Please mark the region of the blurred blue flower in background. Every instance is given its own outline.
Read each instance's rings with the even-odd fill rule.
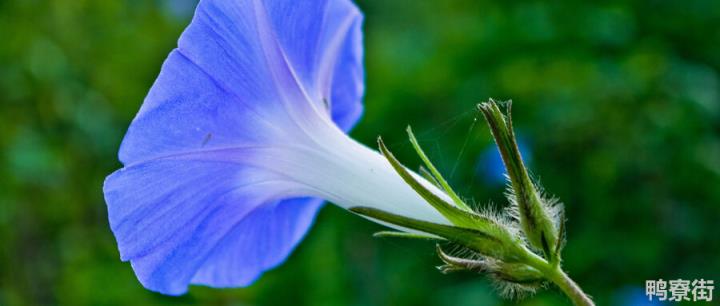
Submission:
[[[651,302],[645,292],[644,288],[638,287],[627,286],[620,289],[615,293],[615,300],[614,305],[627,306],[651,306],[668,305],[665,302],[659,301],[657,297],[653,297],[653,299]]]
[[[306,1],[276,0],[254,0],[240,1],[204,0],[198,6],[193,19],[166,60],[158,77],[128,130],[118,155],[124,167],[107,177],[104,188],[111,228],[115,235],[122,260],[130,261],[138,279],[146,288],[166,294],[183,294],[190,283],[224,288],[249,285],[266,270],[282,263],[308,230],[324,198],[342,207],[368,206],[418,219],[441,223],[449,222],[408,187],[380,154],[354,141],[345,134],[361,116],[363,88],[361,13],[350,0]]]
[[[188,17],[192,16],[193,11],[197,4],[199,0],[159,0],[165,12],[171,16],[178,19],[184,19]]]
[[[483,178],[486,183],[493,185],[503,185],[507,183],[506,172],[500,153],[494,143],[490,143],[480,154],[477,162],[476,173]],[[532,164],[532,152],[524,140],[522,136],[519,135],[517,139],[518,146],[524,162],[529,169]]]

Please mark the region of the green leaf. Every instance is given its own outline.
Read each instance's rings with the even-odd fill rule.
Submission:
[[[413,147],[421,159],[430,171],[436,180],[442,188],[448,195],[458,207],[466,211],[472,211],[471,209],[454,191],[436,168],[429,159],[420,146],[410,126],[408,126],[406,131],[407,131],[410,141]]]

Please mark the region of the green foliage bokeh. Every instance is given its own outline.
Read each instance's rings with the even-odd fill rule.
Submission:
[[[514,122],[532,154],[532,171],[548,191],[566,203],[569,235],[564,255],[567,271],[602,305],[632,305],[647,279],[704,278],[720,282],[720,65],[720,1],[611,1],[600,4],[570,1],[558,2],[365,0],[358,3],[365,13],[367,87],[365,115],[351,135],[370,146],[379,134],[408,166],[419,165],[404,134],[405,125],[412,124],[423,145],[457,190],[480,205],[504,206],[503,186],[484,179],[479,156],[493,148],[489,134],[473,105],[489,97],[514,100]],[[380,227],[330,205],[322,210],[313,229],[285,264],[269,272],[249,288],[219,289],[195,287],[183,297],[167,297],[144,290],[135,278],[129,264],[121,262],[108,223],[102,192],[103,177],[120,167],[116,153],[123,134],[192,12],[193,0],[53,0],[0,0],[0,305],[515,305],[558,305],[566,301],[554,289],[520,302],[501,300],[484,277],[467,273],[441,275],[434,268],[439,262],[430,243],[372,239]]]

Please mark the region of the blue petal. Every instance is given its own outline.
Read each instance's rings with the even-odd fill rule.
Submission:
[[[289,35],[278,37],[281,45],[285,46],[285,54],[293,65],[298,76],[308,87],[313,96],[332,104],[332,116],[335,122],[347,132],[359,118],[362,112],[361,98],[364,91],[362,59],[363,55],[361,26],[362,17],[350,1],[297,1],[293,2],[271,1],[266,4],[271,22],[274,27]],[[290,24],[287,19],[296,20]]]
[[[289,133],[313,125],[302,121],[309,114],[323,112],[344,130],[351,128],[361,115],[363,87],[361,14],[349,0],[314,1],[204,0],[198,5],[194,18],[165,62],[157,79],[123,140],[119,155],[125,167],[106,178],[104,189],[111,227],[116,237],[122,260],[131,262],[140,282],[149,289],[168,294],[182,294],[190,283],[220,287],[247,286],[264,271],[282,262],[308,229],[322,202],[318,199],[298,198],[292,193],[293,183],[250,162],[252,154],[248,148],[271,147],[289,140],[302,141]]]
[[[331,86],[330,100],[332,105],[332,118],[337,125],[346,131],[350,130],[362,115],[363,108],[361,101],[364,91],[364,73],[362,61],[363,54],[362,43],[362,35],[361,28],[362,18],[358,18],[353,21],[354,23],[348,36],[346,37],[339,55],[338,62],[333,72],[333,78]]]
[[[130,260],[141,283],[149,289],[168,294],[180,294],[186,291],[189,282],[221,287],[248,285],[264,271],[283,261],[309,228],[322,201],[312,198],[277,200],[278,193],[286,190],[289,183],[250,166],[211,159],[199,160],[195,156],[190,158],[169,159],[127,167],[116,172],[107,178],[104,192],[108,203],[111,227],[116,236],[122,260]],[[227,154],[244,154],[234,150]]]
[[[194,276],[193,283],[224,287],[243,286],[251,284],[263,271],[271,268],[283,262],[294,247],[303,237],[311,225],[318,210],[322,203],[320,199],[306,198],[295,198],[261,206],[248,216],[229,233],[213,252],[207,263]]]
[[[199,147],[215,147],[273,139],[272,134],[295,128],[311,107],[324,108],[326,103],[331,106],[331,118],[346,131],[359,119],[362,111],[363,79],[361,27],[362,16],[353,4],[346,0],[326,1],[233,1],[205,0],[198,5],[194,19],[182,35],[177,49],[171,52],[149,94],[125,137],[120,153],[120,160],[125,164],[146,160]]]

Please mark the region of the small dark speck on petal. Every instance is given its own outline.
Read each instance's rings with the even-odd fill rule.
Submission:
[[[323,104],[327,112],[328,111],[329,113],[331,106],[330,108],[330,103],[328,99],[327,98],[323,98]]]
[[[201,147],[203,147],[210,141],[212,137],[212,133],[208,133],[203,140],[201,144]]]

